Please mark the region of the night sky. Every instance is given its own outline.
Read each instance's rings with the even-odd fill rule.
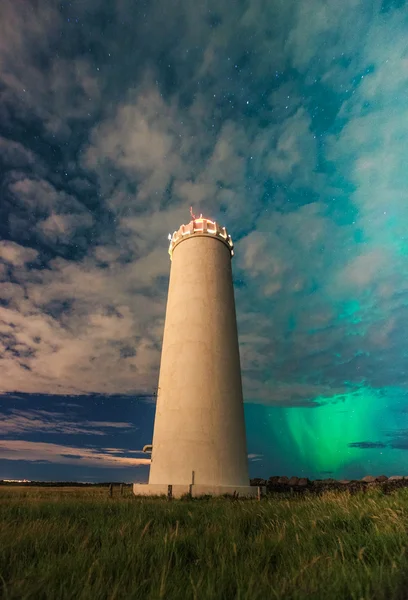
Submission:
[[[140,449],[151,442],[169,272],[168,234],[190,220],[189,207],[226,226],[236,246],[233,267],[244,392],[250,476],[295,475],[316,478],[359,478],[367,474],[408,474],[408,8],[403,1],[311,0],[216,0],[78,0],[73,2],[0,0],[0,478],[87,481],[147,481],[149,459]]]

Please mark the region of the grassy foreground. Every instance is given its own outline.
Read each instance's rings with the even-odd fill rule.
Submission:
[[[351,496],[346,492],[329,492],[319,497],[300,498],[276,496],[261,500],[187,500],[139,499],[132,497],[129,488],[122,498],[116,489],[111,499],[107,489],[43,488],[0,487],[0,597],[10,600],[161,599],[171,600],[232,599],[247,600],[292,599],[408,599],[408,488],[385,496],[376,490]]]

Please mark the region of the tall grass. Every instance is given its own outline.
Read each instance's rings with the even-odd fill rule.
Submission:
[[[255,500],[195,499],[185,500],[135,499],[128,490],[123,498],[117,491],[111,499],[107,489],[35,489],[2,487],[0,493],[0,595],[7,600],[174,599],[192,600],[211,599],[267,600],[276,598],[323,600],[408,599],[408,562],[407,558],[408,490],[403,488],[390,495],[383,495],[377,490],[351,496],[346,492],[328,492],[319,497],[272,496],[259,502]]]

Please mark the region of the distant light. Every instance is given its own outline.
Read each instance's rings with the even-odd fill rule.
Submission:
[[[2,481],[9,483],[31,483],[31,480],[25,479],[5,479]]]

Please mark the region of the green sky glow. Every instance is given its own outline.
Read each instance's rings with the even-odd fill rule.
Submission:
[[[248,428],[248,436],[251,443],[261,423],[263,442],[257,448],[258,454],[252,464],[257,473],[263,471],[265,464],[282,465],[277,474],[290,474],[315,478],[333,477],[338,479],[345,478],[359,478],[367,474],[378,473],[393,474],[408,473],[406,465],[406,452],[403,441],[405,430],[408,426],[407,414],[400,409],[404,391],[396,388],[387,388],[380,392],[367,387],[362,387],[352,393],[325,398],[321,397],[316,400],[316,407],[273,408],[259,405],[247,406],[246,413]]]

